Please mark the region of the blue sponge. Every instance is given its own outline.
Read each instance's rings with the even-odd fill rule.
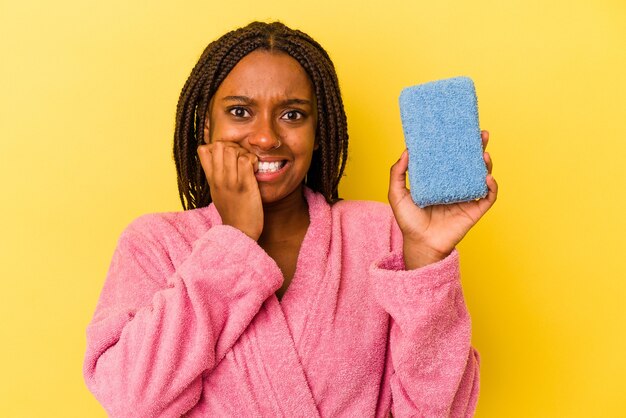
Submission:
[[[484,163],[481,136],[478,119],[477,100],[473,81],[467,77],[456,77],[404,88],[399,96],[400,110],[405,140],[409,154],[409,180],[412,198],[418,206],[423,207],[438,204],[446,204],[471,200],[487,196],[486,181],[487,169]]]

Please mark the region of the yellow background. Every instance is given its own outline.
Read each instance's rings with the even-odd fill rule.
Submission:
[[[498,203],[461,244],[464,290],[473,320],[473,342],[482,355],[481,390],[477,417],[626,417],[626,271],[623,258],[626,218],[626,4],[623,0],[573,1],[392,1],[234,2],[188,1],[1,1],[0,6],[0,279],[0,417],[105,417],[105,413],[83,384],[81,372],[86,326],[93,312],[117,238],[124,227],[139,214],[179,209],[171,151],[174,114],[179,91],[205,45],[226,31],[254,20],[281,20],[312,35],[324,45],[336,63],[350,124],[350,160],[341,190],[344,198],[386,200],[388,169],[404,148],[397,99],[402,86],[458,75],[470,75],[476,83],[482,127],[491,131],[490,149],[501,190]]]

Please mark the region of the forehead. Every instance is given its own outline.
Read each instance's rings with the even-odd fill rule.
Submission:
[[[293,57],[281,52],[272,52],[264,50],[256,50],[242,58],[224,80],[216,92],[216,96],[223,96],[238,95],[250,97],[276,96],[294,98],[313,98],[313,89],[311,81],[303,67]]]

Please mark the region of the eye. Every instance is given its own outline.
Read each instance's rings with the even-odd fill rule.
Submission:
[[[294,121],[302,119],[304,115],[301,111],[291,110],[287,112],[280,118],[285,120]]]
[[[248,111],[245,108],[241,107],[233,107],[228,110],[229,113],[237,118],[242,118],[249,117],[250,115]]]

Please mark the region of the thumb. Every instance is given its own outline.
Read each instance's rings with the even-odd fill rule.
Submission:
[[[253,153],[251,153],[245,152],[247,153],[243,153],[239,154],[241,164],[242,163],[246,163],[243,165],[247,168],[251,167],[253,173],[256,173],[258,169],[258,162],[259,160],[257,155]]]
[[[396,202],[407,193],[406,182],[406,174],[408,167],[409,155],[408,157],[408,152],[405,148],[398,161],[391,167],[390,173],[389,196],[388,196],[390,203]]]

